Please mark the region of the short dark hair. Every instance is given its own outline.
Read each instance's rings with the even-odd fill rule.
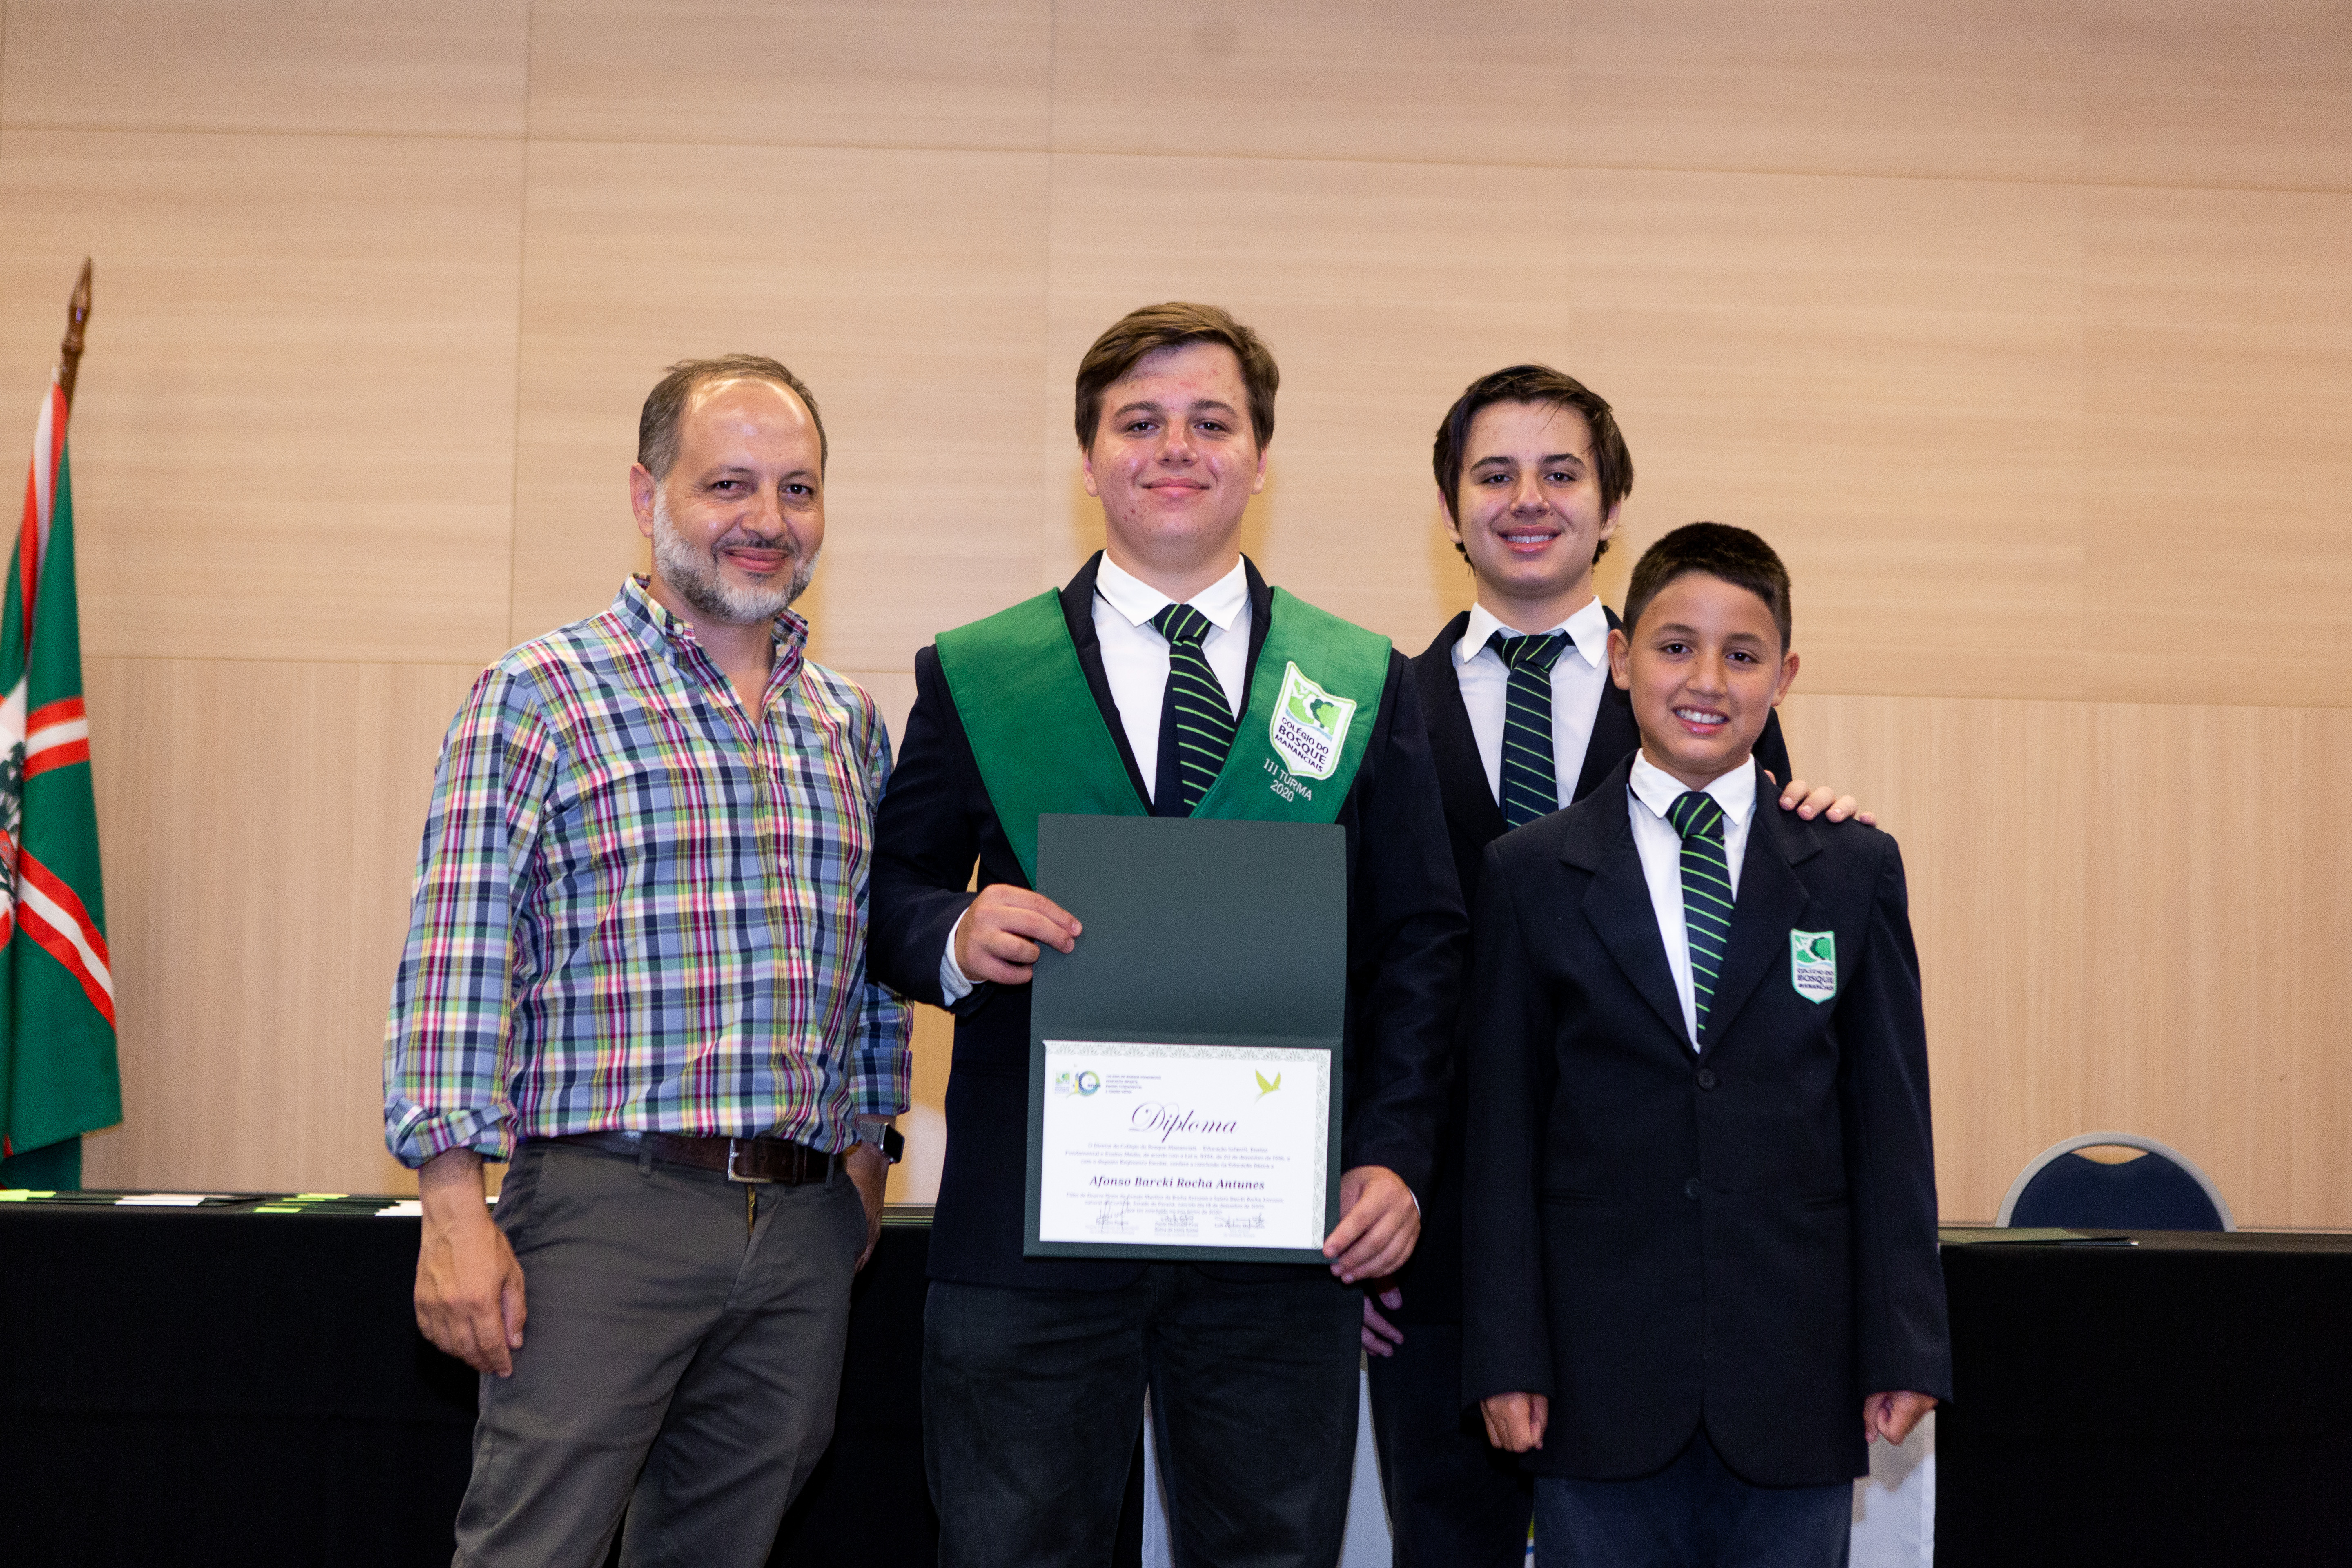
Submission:
[[[1683,575],[1701,572],[1754,594],[1771,612],[1785,655],[1790,645],[1792,624],[1790,578],[1780,558],[1759,535],[1744,529],[1712,521],[1698,521],[1673,530],[1650,546],[1642,555],[1632,573],[1622,620],[1629,639],[1636,631],[1641,616],[1660,591]]]
[[[1150,353],[1194,342],[1214,342],[1229,348],[1238,360],[1249,404],[1249,415],[1256,444],[1262,450],[1270,443],[1275,426],[1275,403],[1280,375],[1274,357],[1260,335],[1221,307],[1181,301],[1172,301],[1135,309],[1106,331],[1082,358],[1076,380],[1075,426],[1080,447],[1089,451],[1099,418],[1103,393]]]
[[[1495,403],[1521,402],[1572,408],[1583,416],[1591,436],[1593,463],[1606,516],[1629,494],[1633,483],[1633,465],[1610,404],[1576,379],[1541,363],[1521,363],[1491,373],[1470,383],[1440,423],[1433,446],[1433,468],[1447,516],[1458,522],[1458,495],[1470,427],[1478,411]],[[1607,552],[1609,542],[1603,539],[1594,552],[1595,561]],[[1456,549],[1466,557],[1466,549],[1457,541]]]
[[[820,474],[829,460],[829,445],[816,401],[807,386],[783,364],[772,357],[745,353],[732,353],[712,358],[682,360],[671,365],[647,395],[641,412],[636,461],[658,480],[666,478],[677,457],[679,443],[678,427],[687,404],[697,390],[711,382],[738,379],[763,379],[789,388],[806,406],[820,439]]]

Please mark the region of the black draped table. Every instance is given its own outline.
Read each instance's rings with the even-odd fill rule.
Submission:
[[[256,1213],[252,1202],[206,1209],[0,1204],[0,1561],[30,1564],[447,1564],[468,1467],[477,1375],[428,1345],[415,1329],[411,1299],[421,1221],[320,1206],[304,1213]],[[797,1565],[921,1563],[936,1555],[937,1529],[921,1468],[919,1372],[929,1212],[892,1211],[873,1259],[856,1281],[835,1442],[785,1521],[772,1562]]]
[[[409,1305],[419,1222],[319,1205],[296,1213],[256,1213],[252,1203],[189,1209],[0,1203],[0,1549],[12,1563],[446,1564],[467,1470],[476,1380],[418,1337]],[[1946,1246],[1958,1398],[1937,1417],[1937,1548],[1945,1568],[2053,1562],[2352,1563],[2352,1236],[2140,1234],[2133,1246]],[[835,1445],[787,1521],[773,1562],[799,1564],[928,1563],[937,1540],[920,1462],[919,1374],[928,1211],[897,1210],[856,1291]]]
[[[2352,1234],[2138,1232],[2125,1245],[1945,1245],[1943,1258],[1953,1336],[1955,1401],[1937,1416],[1937,1548],[1939,1565],[2145,1563],[2352,1565]]]

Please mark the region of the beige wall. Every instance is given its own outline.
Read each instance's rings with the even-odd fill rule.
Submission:
[[[1927,968],[1945,1212],[1985,1218],[2019,1165],[2060,1135],[2112,1125],[2174,1140],[2206,1164],[2250,1224],[2352,1226],[2350,696],[2340,677],[2352,592],[2352,12],[2298,0],[1818,0],[1809,5],[1045,4],[450,0],[405,5],[7,0],[0,42],[0,376],[28,427],[75,263],[95,255],[98,299],[75,427],[86,652],[121,1010],[127,1122],[88,1145],[94,1184],[385,1189],[404,1184],[378,1141],[379,1033],[438,732],[476,668],[509,645],[601,606],[639,554],[622,486],[642,392],[670,358],[742,347],[781,353],[819,390],[835,438],[830,547],[812,602],[820,654],[904,711],[910,653],[936,631],[1063,577],[1097,534],[1073,479],[1066,387],[1083,345],[1125,308],[1171,295],[1223,300],[1267,332],[1287,371],[1272,480],[1246,542],[1279,581],[1417,649],[1466,595],[1425,478],[1428,433],[1464,381],[1520,357],[1568,366],[1617,400],[1641,469],[1609,593],[1642,542],[1699,515],[1759,527],[1792,563],[1806,670],[1789,718],[1803,769],[1861,791],[1905,842]],[[922,1035],[923,1149],[901,1188],[932,1180],[946,1040],[934,1014]]]

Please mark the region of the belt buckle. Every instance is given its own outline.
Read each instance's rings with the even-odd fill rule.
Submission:
[[[754,1140],[730,1137],[728,1142],[728,1153],[725,1170],[726,1180],[736,1183],[772,1184],[774,1178],[738,1173],[736,1166],[737,1158]]]

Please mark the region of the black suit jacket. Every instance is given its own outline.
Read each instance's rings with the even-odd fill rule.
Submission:
[[[1549,1428],[1529,1463],[1540,1473],[1591,1479],[1637,1478],[1668,1464],[1701,1424],[1732,1469],[1759,1485],[1829,1484],[1864,1472],[1863,1396],[1889,1389],[1950,1394],[1948,1344],[1938,1255],[1924,1020],[1901,862],[1894,839],[1859,823],[1805,822],[1772,808],[1761,781],[1721,973],[1698,1054],[1692,1053],[1628,816],[1627,762],[1582,803],[1504,837],[1487,849],[1479,901],[1467,1070],[1472,1129],[1465,1291],[1465,1399],[1522,1390],[1549,1396]],[[1834,1000],[1811,1002],[1792,984],[1790,931],[1833,931],[1839,973]]]
[[[1370,743],[1337,819],[1346,837],[1349,986],[1343,1056],[1342,1167],[1376,1164],[1392,1169],[1419,1194],[1426,1190],[1446,1088],[1467,926],[1453,868],[1444,850],[1442,812],[1416,691],[1402,656],[1392,653]],[[1002,829],[931,647],[916,656],[917,697],[879,815],[870,901],[869,965],[876,976],[909,997],[940,1005],[939,966],[950,930],[975,896],[966,890],[977,858],[979,885],[1028,882]],[[1115,1289],[1139,1277],[1139,1263],[1023,1257],[1030,989],[982,984],[958,1005],[953,1061],[946,1095],[948,1142],[929,1255],[932,1278],[1026,1288]],[[1092,616],[1098,554],[1061,592],[1064,613],[1086,677],[1142,799],[1141,778],[1108,689]],[[1253,564],[1246,571],[1252,614],[1249,668],[1254,671],[1271,621],[1270,591]],[[1272,1266],[1207,1266],[1213,1272],[1248,1274]]]
[[[1502,812],[1489,785],[1461,692],[1453,652],[1467,629],[1467,611],[1453,617],[1427,649],[1412,660],[1443,800],[1449,844],[1465,904],[1475,912],[1485,847],[1507,830]],[[1430,1193],[1423,1201],[1423,1235],[1400,1281],[1404,1294],[1401,1316],[1408,1321],[1451,1322],[1461,1320],[1464,1145],[1467,1111],[1463,1079],[1458,1072],[1453,1080]],[[1606,680],[1572,798],[1580,801],[1640,747],[1629,694]],[[1777,712],[1769,718],[1754,753],[1783,784],[1792,773]],[[1621,626],[1620,617],[1603,605],[1612,629]]]

